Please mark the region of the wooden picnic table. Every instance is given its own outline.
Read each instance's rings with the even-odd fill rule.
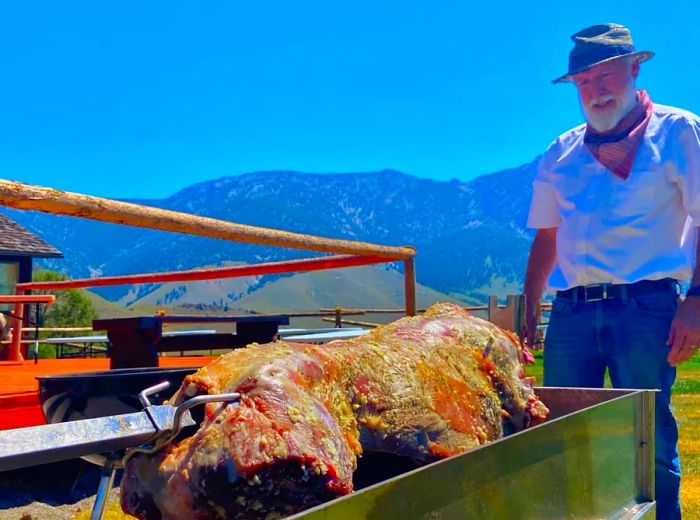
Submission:
[[[106,353],[108,349],[106,347],[97,347],[94,345],[105,345],[109,344],[109,337],[105,334],[103,335],[75,336],[43,338],[38,341],[40,343],[56,345],[56,358],[71,357],[91,357],[95,353]],[[206,330],[170,331],[162,333],[163,338],[182,335],[209,334],[213,334],[217,331],[211,328]],[[64,350],[64,347],[71,347],[79,350],[67,356]]]
[[[253,342],[262,343],[274,341],[278,333],[279,325],[289,325],[289,316],[283,315],[200,316],[183,315],[157,315],[147,316],[100,319],[93,321],[93,330],[105,330],[110,343],[110,369],[158,366],[158,356],[159,352],[241,348]],[[186,323],[236,323],[236,333],[232,333],[163,335],[163,323],[181,324]]]

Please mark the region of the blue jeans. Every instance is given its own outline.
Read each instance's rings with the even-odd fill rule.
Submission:
[[[555,299],[545,339],[544,358],[544,385],[567,387],[603,387],[606,367],[613,386],[619,388],[660,389],[655,398],[655,428],[656,462],[655,481],[658,518],[663,520],[681,518],[679,494],[680,482],[680,464],[677,446],[678,428],[670,406],[671,389],[676,376],[676,369],[667,363],[668,348],[666,341],[677,305],[676,291],[669,290],[630,298],[588,302],[575,302],[559,297]]]

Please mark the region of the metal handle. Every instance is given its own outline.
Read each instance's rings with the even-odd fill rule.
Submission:
[[[160,434],[153,439],[153,446],[149,447],[137,447],[128,451],[121,461],[125,466],[129,459],[138,453],[151,454],[155,453],[161,449],[175,438],[181,431],[189,410],[198,405],[216,402],[237,402],[240,398],[240,393],[226,393],[224,394],[214,394],[202,395],[191,398],[179,405],[175,410],[173,421],[172,429],[164,430],[160,430]],[[154,392],[152,391],[160,386],[160,384],[142,391],[142,395],[149,391],[149,395]],[[145,412],[149,412],[148,406]]]
[[[168,381],[163,381],[163,382],[145,389],[139,393],[139,400],[144,407],[152,406],[148,397],[168,388],[169,388],[170,384]]]
[[[170,435],[174,438],[180,432],[181,428],[183,415],[192,408],[201,404],[205,404],[215,402],[237,402],[240,398],[240,393],[226,393],[224,394],[211,394],[196,396],[186,401],[177,407],[175,412],[173,429]]]

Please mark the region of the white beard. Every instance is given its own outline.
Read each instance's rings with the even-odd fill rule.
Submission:
[[[583,110],[587,121],[593,129],[599,132],[606,132],[612,130],[624,116],[628,114],[637,104],[636,92],[634,82],[631,78],[626,88],[620,99],[616,99],[613,95],[607,94],[590,101],[587,105],[583,105]],[[595,111],[592,107],[593,104],[602,104],[612,99],[617,102],[614,107],[604,112]]]

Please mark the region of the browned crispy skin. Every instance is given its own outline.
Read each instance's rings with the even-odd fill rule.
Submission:
[[[173,400],[176,405],[195,395],[240,391],[242,398],[237,404],[207,406],[205,419],[196,434],[152,456],[139,455],[130,460],[122,482],[122,505],[126,512],[145,519],[273,518],[285,516],[352,491],[352,474],[363,451],[383,451],[425,462],[456,454],[503,436],[503,424],[516,431],[546,417],[547,409],[535,396],[523,372],[521,346],[516,337],[452,304],[435,304],[421,317],[404,318],[361,337],[319,346],[279,342],[232,351],[187,378]]]

